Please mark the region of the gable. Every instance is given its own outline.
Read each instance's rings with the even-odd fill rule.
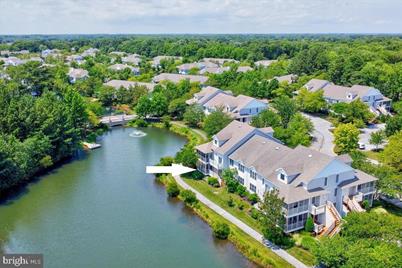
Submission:
[[[339,160],[335,159],[332,161],[318,173],[315,177],[316,178],[328,177],[329,176],[334,174],[345,173],[343,172],[353,171],[353,168]]]
[[[244,109],[259,108],[263,108],[268,106],[267,104],[256,99],[251,100],[248,104],[241,108]]]

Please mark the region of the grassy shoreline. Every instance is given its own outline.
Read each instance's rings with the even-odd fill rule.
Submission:
[[[243,200],[237,195],[226,193],[223,188],[213,188],[207,184],[204,180],[195,180],[183,178],[187,183],[215,203],[224,209],[256,230],[261,232],[261,228],[256,220],[251,217],[247,212],[251,207],[251,205]],[[243,255],[255,263],[264,267],[273,267],[269,265],[269,261],[259,261],[255,254],[257,252],[260,257],[264,255],[265,257],[283,260],[270,250],[264,247],[262,247],[260,243],[249,236],[242,231],[236,226],[230,223],[230,227],[238,230],[235,234],[230,236],[229,239]],[[194,146],[208,141],[204,137],[195,131],[188,127],[178,123],[173,122],[169,128],[172,132],[187,138],[189,144]],[[298,246],[294,246],[286,251],[307,265],[312,266],[314,265],[314,257],[312,253]],[[193,210],[211,226],[212,223],[209,217],[213,217],[222,221],[229,223],[222,217],[203,205],[202,204],[203,210],[199,211],[196,209]],[[213,191],[217,192],[226,196],[231,196],[235,201],[235,203],[241,203],[245,206],[241,211],[233,207],[229,207],[223,198]],[[165,128],[164,123],[152,123],[151,126],[159,128]],[[259,248],[264,248],[265,253],[258,253]],[[250,251],[251,247],[257,247]],[[216,214],[213,216],[210,214]]]

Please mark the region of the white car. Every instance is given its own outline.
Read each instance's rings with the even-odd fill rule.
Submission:
[[[358,148],[361,150],[365,150],[366,147],[364,143],[362,142],[358,142]]]

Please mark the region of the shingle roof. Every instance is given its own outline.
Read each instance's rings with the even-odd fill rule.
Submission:
[[[140,82],[123,80],[111,80],[106,83],[104,83],[104,85],[113,87],[116,89],[120,89],[118,88],[123,87],[127,89],[131,87],[140,86],[144,86],[150,91],[152,91],[154,88],[155,84],[151,83]]]
[[[277,62],[277,60],[259,60],[261,61],[257,61],[254,63],[256,66],[260,66],[267,67],[271,65],[271,64]]]
[[[297,79],[297,75],[291,74],[287,74],[289,75],[280,76],[276,76],[273,78],[279,81],[277,82],[285,82],[285,81],[289,83],[287,84],[292,84]]]
[[[139,68],[127,65],[128,64],[115,64],[108,67],[108,68],[115,71],[119,71],[123,70],[127,68],[133,71],[139,71]]]
[[[165,73],[161,73],[153,78],[153,81],[157,83],[158,83],[165,80],[170,81],[174,83],[177,83],[181,81],[187,79],[191,81],[189,82],[198,82],[202,84],[206,82],[208,79],[208,77],[199,75],[187,75],[179,74]]]
[[[310,91],[314,92],[321,89],[325,87],[325,86],[330,84],[330,82],[326,80],[316,79],[311,79],[309,82],[304,85],[304,87]]]
[[[221,74],[226,71],[229,71],[230,69],[230,67],[206,67],[202,69],[201,69],[199,73],[202,74],[210,73],[211,74]]]
[[[88,71],[83,69],[78,69],[70,68],[69,73],[68,71],[68,76],[75,78],[82,78],[88,76]]]
[[[253,69],[252,67],[248,66],[240,66],[237,68],[237,72],[245,72],[252,71]]]
[[[347,87],[335,85],[329,84],[331,85],[328,85],[323,88],[324,94],[323,94],[325,98],[335,99],[336,100],[340,100],[344,102],[350,102],[357,98],[357,93],[353,91],[350,87]],[[347,98],[348,93],[352,93],[353,96],[352,99]]]

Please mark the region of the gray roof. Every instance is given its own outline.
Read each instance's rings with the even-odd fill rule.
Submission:
[[[276,76],[273,78],[279,81],[277,82],[288,82],[288,84],[291,84],[296,81],[297,77],[297,75],[291,74],[287,74],[289,75],[280,76]]]
[[[237,72],[245,72],[252,71],[253,69],[252,67],[248,66],[240,66],[237,68]]]
[[[344,181],[337,186],[341,187],[343,190],[343,188],[347,188],[359,185],[365,183],[374,181],[378,180],[377,178],[362,171],[356,169],[355,172],[355,176],[354,178],[350,180]]]
[[[162,81],[170,81],[174,83],[177,83],[181,81],[181,80],[185,80],[187,79],[191,81],[189,82],[198,82],[202,84],[206,82],[208,80],[208,76],[194,75],[175,74],[169,73],[161,73],[153,78],[154,83],[158,83]]]
[[[132,54],[122,58],[122,62],[125,63],[130,63],[136,65],[138,65],[141,61],[141,59],[139,55],[137,54]]]
[[[254,63],[256,66],[260,66],[267,67],[271,65],[271,64],[277,62],[277,60],[259,60],[261,61],[257,61]]]
[[[305,88],[310,91],[314,92],[318,90],[322,89],[326,86],[330,84],[330,82],[326,80],[316,79],[311,79],[309,82],[304,85]]]
[[[337,100],[344,102],[350,102],[356,99],[358,96],[356,92],[352,91],[350,87],[339,86],[337,85],[329,84],[323,88],[324,94],[323,94],[325,98],[327,98]],[[352,94],[352,98],[347,98],[348,94]]]
[[[69,73],[68,71],[68,76],[72,77],[73,78],[83,78],[88,76],[88,71],[84,69],[80,69],[70,68]]]
[[[165,55],[161,56],[157,56],[153,58],[152,63],[154,66],[159,65],[161,60],[167,60],[171,59],[178,60],[182,60],[182,57],[172,56],[168,56]]]
[[[204,74],[208,73],[213,74],[221,74],[226,71],[229,71],[230,69],[230,67],[206,67],[202,69],[199,72],[199,74]]]
[[[113,87],[116,89],[120,89],[118,88],[123,87],[127,89],[131,87],[140,86],[144,86],[150,91],[152,91],[154,88],[155,84],[151,83],[139,82],[135,81],[119,80],[111,80],[106,83],[104,83],[104,85]]]
[[[129,69],[133,72],[138,72],[140,71],[139,68],[127,65],[128,64],[115,64],[110,66],[107,68],[115,71],[121,71],[127,68]]]
[[[238,62],[238,61],[234,59],[224,58],[203,58],[203,61],[206,62],[210,62],[215,63],[221,65],[222,65],[226,62]]]

